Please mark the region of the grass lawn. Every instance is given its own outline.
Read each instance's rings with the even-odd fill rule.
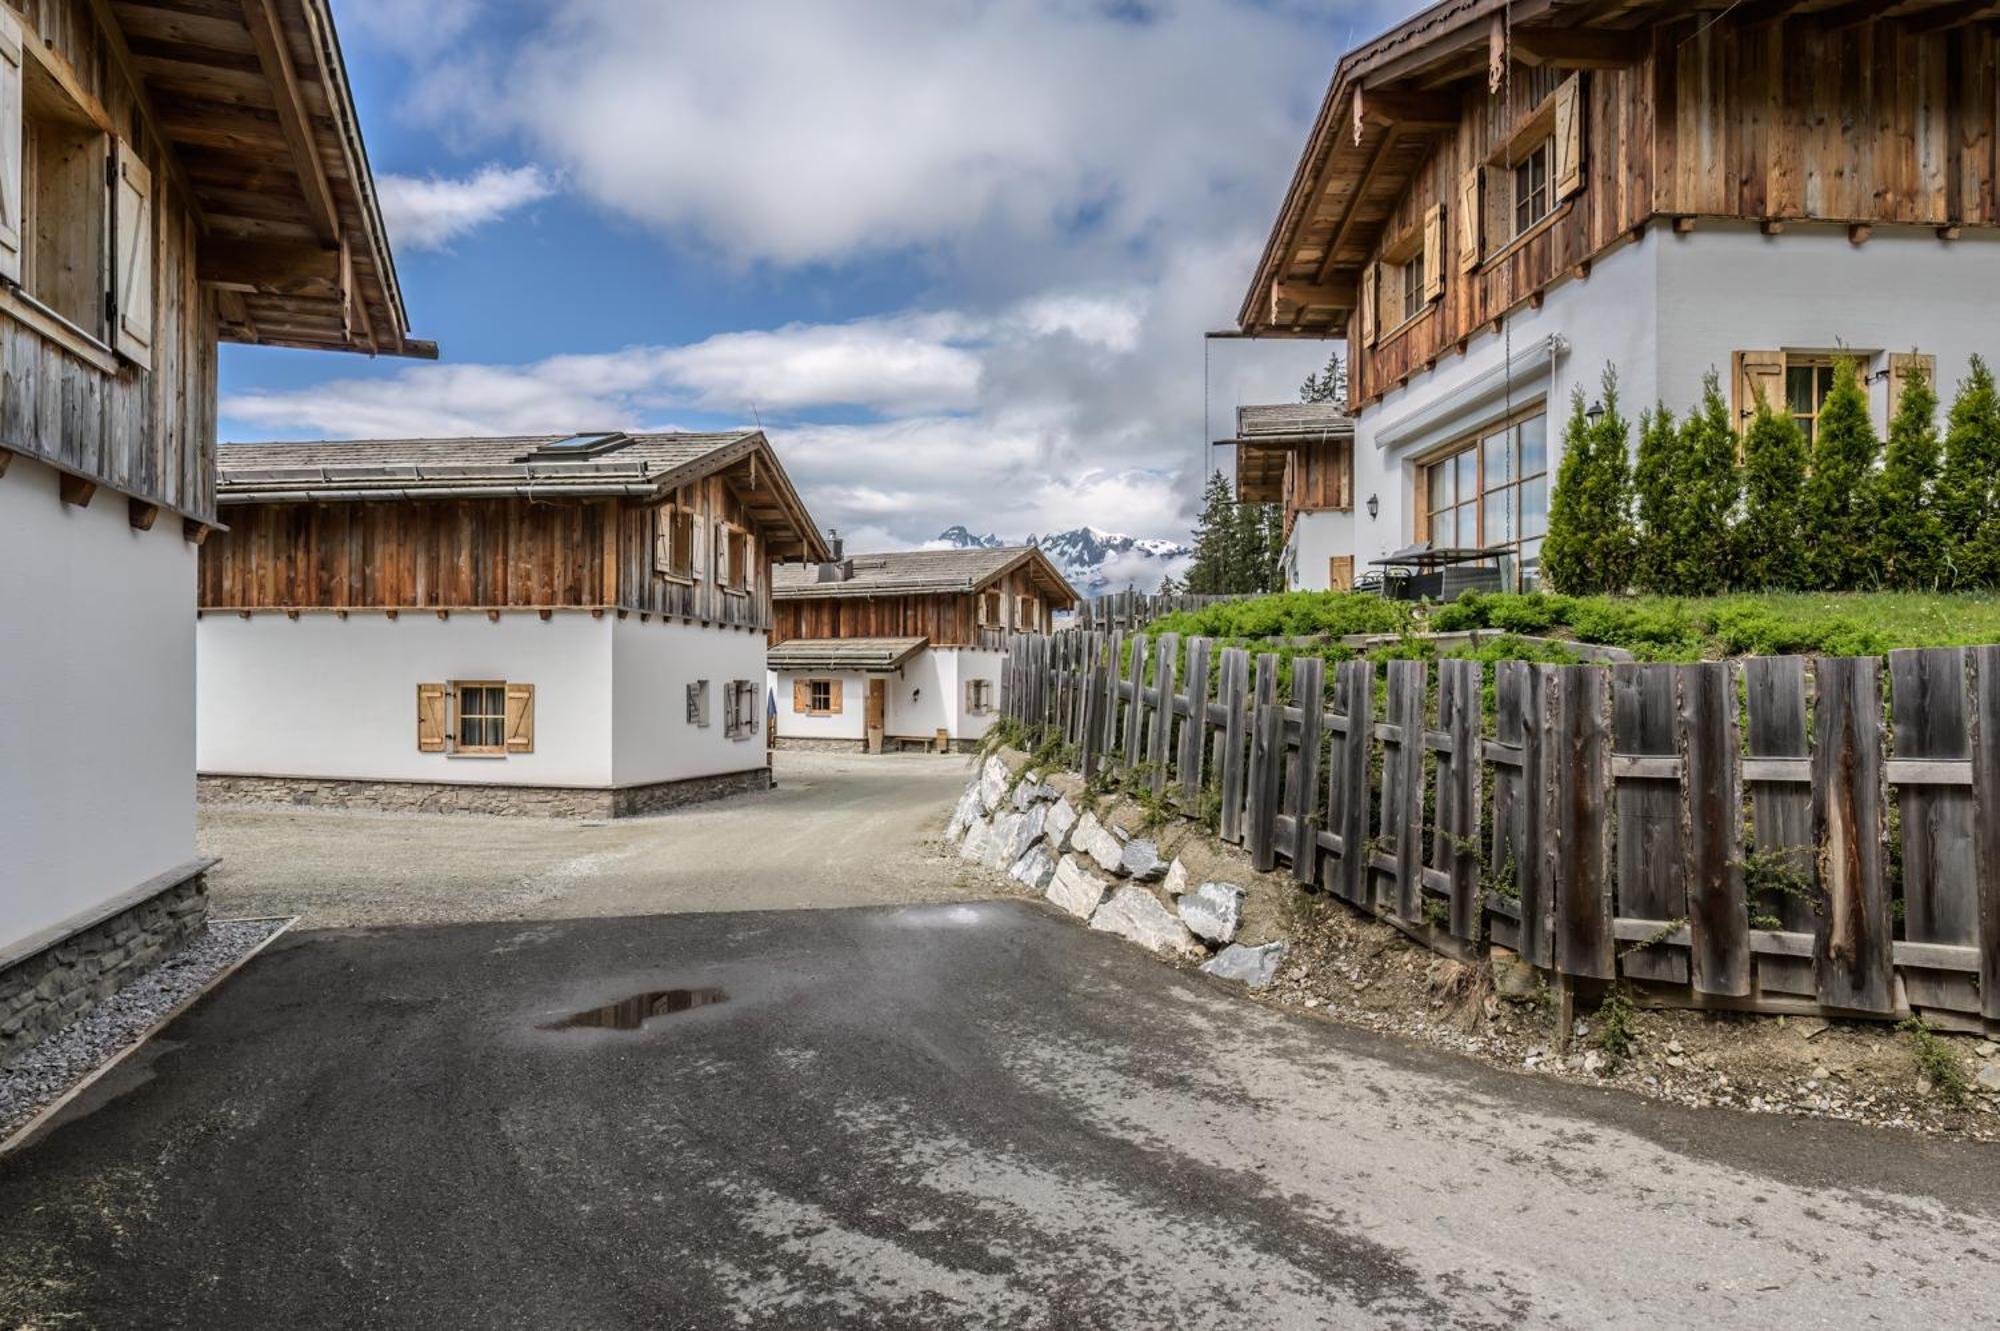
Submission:
[[[1545,593],[1472,595],[1441,605],[1417,606],[1354,593],[1286,593],[1166,617],[1152,631],[1206,636],[1246,644],[1277,638],[1336,637],[1348,634],[1416,634],[1476,629],[1619,646],[1643,660],[1678,661],[1781,654],[1873,655],[1899,648],[2000,643],[2000,593],[1741,593],[1716,598],[1621,597],[1570,597]],[[1495,643],[1477,653],[1502,659],[1519,654],[1546,660],[1547,649],[1523,642],[1517,651]],[[1420,638],[1377,655],[1425,654]]]

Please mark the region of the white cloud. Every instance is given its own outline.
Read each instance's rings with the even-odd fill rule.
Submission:
[[[531,165],[511,168],[490,164],[463,179],[385,175],[377,179],[377,190],[393,245],[401,249],[432,250],[445,248],[455,239],[520,208],[550,196],[554,184],[540,168]]]

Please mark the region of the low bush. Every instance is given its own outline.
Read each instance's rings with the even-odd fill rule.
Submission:
[[[1406,632],[1414,620],[1413,608],[1408,603],[1391,601],[1372,594],[1335,592],[1293,592],[1213,605],[1197,611],[1183,611],[1167,616],[1148,627],[1151,633],[1172,632],[1188,636],[1258,639]]]

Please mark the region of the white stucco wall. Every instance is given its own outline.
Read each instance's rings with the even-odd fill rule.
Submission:
[[[612,627],[614,708],[613,765],[615,785],[630,786],[746,771],[766,767],[766,634],[630,617],[605,621]],[[725,686],[731,680],[750,680],[758,685],[755,731],[742,739],[731,738],[727,731]],[[708,679],[709,723],[705,728],[687,722],[687,684]]]
[[[950,692],[951,704],[956,715],[953,732],[953,739],[976,740],[984,736],[1000,715],[1001,698],[1001,684],[1006,658],[1002,652],[958,648],[945,654],[956,658],[954,678]],[[964,711],[965,681],[976,678],[988,680],[991,684],[992,710],[984,713],[968,713]]]
[[[596,787],[613,784],[613,618],[558,612],[545,622],[533,614],[504,614],[495,622],[475,612],[441,620],[429,612],[406,611],[393,621],[378,613],[339,619],[328,613],[238,615],[221,610],[204,615],[197,626],[198,764],[203,773]],[[416,685],[456,680],[502,680],[535,685],[535,750],[500,758],[419,752],[416,733]]]
[[[1968,232],[1957,242],[1943,242],[1926,228],[1878,228],[1864,246],[1850,244],[1845,227],[1791,226],[1782,235],[1765,237],[1755,225],[1703,222],[1685,236],[1655,222],[1642,239],[1596,261],[1588,281],[1565,280],[1551,288],[1542,309],[1516,311],[1507,324],[1515,355],[1554,333],[1567,345],[1550,370],[1518,383],[1510,404],[1516,412],[1540,399],[1550,405],[1550,463],[1552,479],[1573,389],[1595,402],[1606,363],[1618,369],[1622,407],[1636,430],[1639,413],[1661,399],[1679,415],[1698,403],[1704,375],[1714,368],[1729,394],[1732,353],[1743,349],[1918,351],[1937,356],[1941,393],[1947,402],[1975,352],[2000,360],[2000,333],[1991,316],[1993,293],[2000,288],[2000,235]],[[1325,588],[1329,555],[1353,552],[1358,567],[1413,541],[1417,463],[1507,415],[1508,402],[1485,402],[1415,442],[1382,449],[1376,440],[1505,363],[1508,338],[1485,331],[1472,339],[1465,356],[1448,356],[1356,417],[1354,514],[1301,515],[1291,541],[1302,589]],[[1886,430],[1887,387],[1873,382],[1867,387],[1878,428]],[[1367,517],[1368,496],[1379,499],[1379,516]],[[1881,369],[1879,355],[1863,368]]]
[[[182,538],[180,520],[164,513],[149,533],[130,528],[125,497],[103,489],[86,509],[61,504],[55,471],[18,456],[0,482],[0,949],[53,927],[194,859],[194,617],[196,549]]]
[[[772,671],[769,678],[777,700],[780,737],[861,740],[865,737],[864,725],[867,679],[885,680],[885,734],[895,738],[932,738],[941,727],[954,739],[975,740],[983,736],[998,716],[1000,680],[1005,660],[1004,653],[969,649],[937,648],[921,651],[898,671],[873,675],[856,672]],[[843,709],[839,715],[815,716],[793,711],[793,684],[799,679],[838,679],[843,683]],[[979,678],[991,681],[994,710],[978,714],[967,713],[964,704],[965,680]]]
[[[858,741],[864,738],[865,675],[853,672],[804,671],[780,671],[770,673],[777,709],[778,737],[823,740],[840,739]],[[802,679],[827,679],[841,682],[842,709],[839,713],[820,716],[794,711],[794,683]]]

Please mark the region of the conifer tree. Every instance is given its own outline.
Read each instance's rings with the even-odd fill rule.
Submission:
[[[1907,589],[1934,589],[1945,571],[1946,544],[1944,527],[1937,510],[1937,486],[1940,464],[1940,447],[1936,424],[1937,397],[1922,371],[1917,369],[1907,380],[1889,430],[1884,467],[1879,479],[1875,559],[1885,585]]]
[[[1216,470],[1205,485],[1202,505],[1193,537],[1194,557],[1186,578],[1187,590],[1199,594],[1220,594],[1228,590],[1235,537],[1235,501],[1229,482],[1221,471]]]
[[[1684,468],[1681,457],[1681,440],[1672,411],[1663,402],[1642,415],[1634,479],[1639,540],[1635,562],[1635,583],[1641,591],[1667,591],[1677,559],[1674,544],[1683,525],[1681,518]]]
[[[1763,400],[1760,393],[1754,418],[1742,441],[1743,514],[1734,531],[1740,585],[1759,590],[1796,590],[1807,585],[1806,550],[1802,518],[1809,454],[1807,442],[1794,417]]]
[[[1739,501],[1738,443],[1721,390],[1719,378],[1712,370],[1705,378],[1702,405],[1681,424],[1678,453],[1680,497],[1674,514],[1677,524],[1671,544],[1671,567],[1662,590],[1679,595],[1715,595],[1739,581],[1729,531]]]
[[[1808,564],[1812,590],[1846,591],[1880,582],[1871,559],[1875,513],[1874,469],[1880,447],[1853,361],[1843,358],[1835,367],[1832,386],[1820,407],[1805,494],[1804,526],[1809,539]]]
[[[1300,387],[1300,402],[1305,403],[1343,403],[1348,395],[1347,371],[1338,349],[1331,351],[1326,365],[1322,371],[1309,374]]]
[[[1629,427],[1618,408],[1615,371],[1607,367],[1603,382],[1603,413],[1596,422],[1589,421],[1581,391],[1576,392],[1550,507],[1549,529],[1542,551],[1542,573],[1555,590],[1577,595],[1625,591],[1630,587],[1635,535],[1631,518],[1631,476]]]
[[[1938,507],[1948,546],[1949,578],[1958,586],[1990,586],[2000,581],[2000,391],[1984,359],[1974,356],[1967,379],[1960,383],[1950,411],[1944,445],[1945,458],[1938,493]]]

